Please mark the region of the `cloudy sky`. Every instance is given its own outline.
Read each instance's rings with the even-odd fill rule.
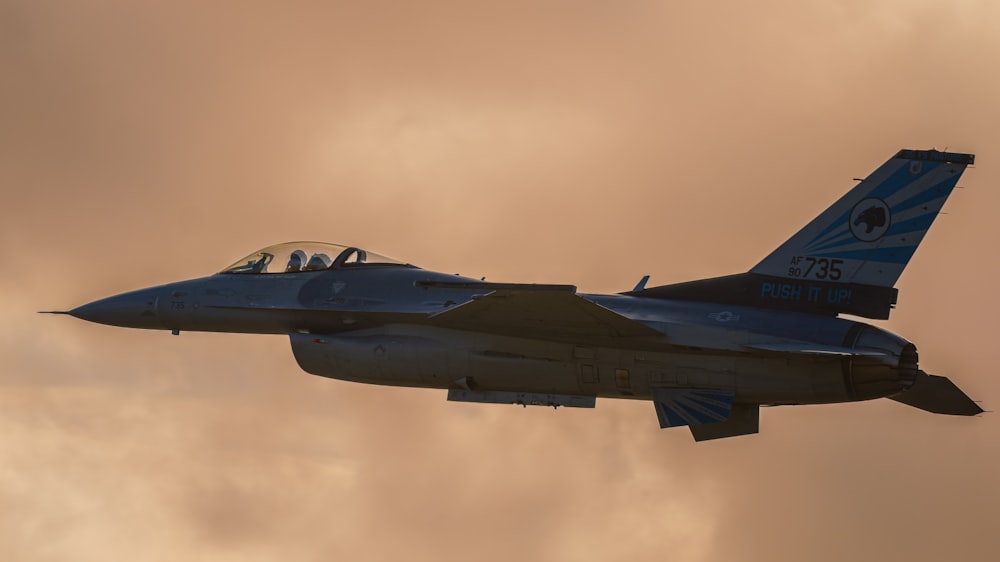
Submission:
[[[130,289],[209,274],[257,248],[281,241],[311,239],[360,245],[428,268],[503,281],[574,283],[587,292],[627,291],[644,273],[660,284],[744,271],[900,148],[939,148],[979,155],[901,280],[899,307],[883,325],[917,343],[925,370],[950,376],[989,409],[1000,406],[996,365],[1000,127],[1000,8],[991,1],[869,1],[653,2],[631,1],[165,3],[0,1],[0,306],[0,559],[16,561],[193,560],[466,560],[791,561],[992,559],[1000,547],[1000,416],[959,419],[935,416],[888,401],[763,410],[760,435],[695,444],[686,430],[660,431],[649,403],[602,400],[592,412],[447,403],[441,391],[369,387],[313,377],[298,370],[284,337],[129,331],[34,312],[64,309]]]

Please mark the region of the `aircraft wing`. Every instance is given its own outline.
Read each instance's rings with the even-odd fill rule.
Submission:
[[[573,286],[555,286],[565,288],[554,290],[546,286],[521,288],[513,287],[495,290],[487,294],[474,296],[470,301],[452,309],[432,315],[430,319],[431,324],[442,327],[526,337],[557,340],[568,338],[597,338],[658,337],[664,335],[641,323],[621,315],[575,294]]]

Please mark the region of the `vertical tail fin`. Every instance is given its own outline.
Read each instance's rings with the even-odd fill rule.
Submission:
[[[751,273],[802,280],[889,287],[894,285],[955,186],[966,167],[974,163],[974,155],[926,150],[904,150],[899,152],[752,269]]]

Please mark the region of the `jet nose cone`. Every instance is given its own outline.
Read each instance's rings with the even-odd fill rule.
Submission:
[[[109,325],[123,327],[160,329],[164,328],[157,315],[157,310],[158,291],[151,289],[144,289],[110,297],[92,302],[78,307],[68,312],[71,316],[88,321]]]

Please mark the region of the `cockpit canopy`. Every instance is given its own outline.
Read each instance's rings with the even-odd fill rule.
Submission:
[[[354,247],[350,247],[334,244],[315,242],[289,242],[268,247],[251,254],[237,261],[220,272],[226,274],[274,274],[319,271],[333,268],[378,265],[412,266],[388,257]]]

